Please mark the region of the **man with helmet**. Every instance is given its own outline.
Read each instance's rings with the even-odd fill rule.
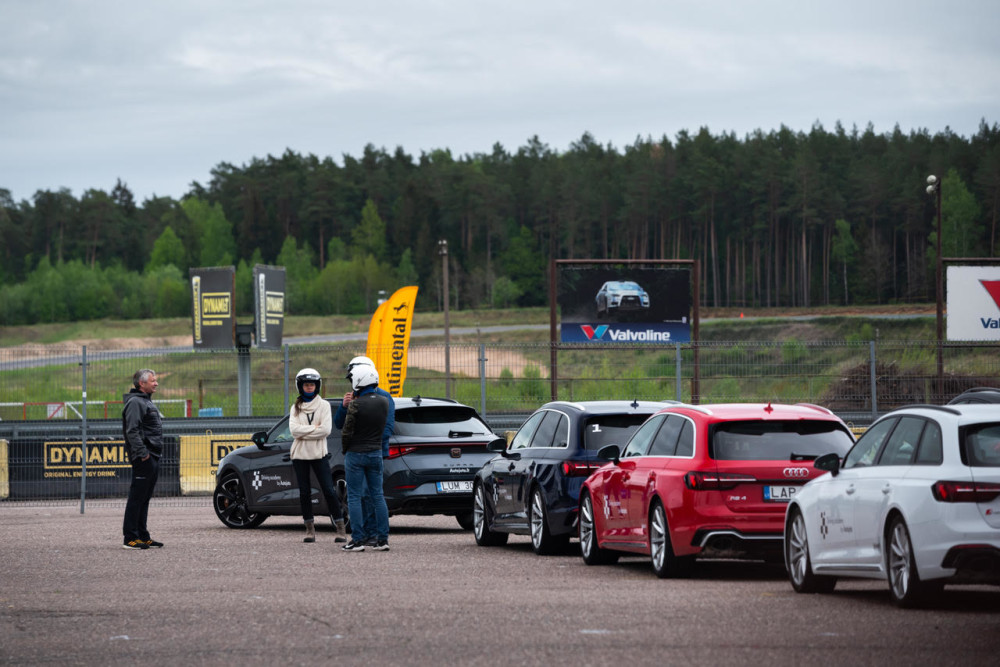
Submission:
[[[328,459],[327,437],[332,431],[333,423],[330,404],[321,397],[322,379],[318,371],[312,368],[304,368],[296,374],[297,398],[290,408],[289,425],[293,441],[289,452],[298,483],[300,506],[306,529],[306,536],[303,541],[309,543],[315,542],[315,532],[310,471],[315,475],[325,499],[335,533],[335,542],[346,542],[346,533],[341,503],[334,487]]]
[[[382,471],[383,437],[389,412],[393,404],[392,399],[376,391],[379,377],[374,364],[359,363],[349,366],[348,376],[352,382],[353,393],[345,395],[346,411],[342,431],[342,445],[345,456],[345,472],[348,491],[348,509],[352,526],[352,539],[342,548],[346,551],[363,551],[371,538],[375,541],[374,550],[388,551],[388,512],[382,489]],[[365,485],[374,507],[374,526],[366,518],[361,505],[361,498],[366,492]]]

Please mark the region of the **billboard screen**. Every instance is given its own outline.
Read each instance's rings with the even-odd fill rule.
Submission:
[[[258,264],[253,268],[255,337],[258,348],[280,348],[282,344],[285,292],[285,268]]]
[[[690,268],[668,268],[636,267],[628,265],[598,265],[574,264],[559,267],[557,301],[561,314],[560,340],[564,342],[625,343],[648,343],[665,344],[691,341],[690,322],[692,302]]]
[[[948,266],[946,276],[946,339],[950,341],[1000,341],[1000,266]]]
[[[231,267],[191,268],[189,273],[192,287],[193,327],[193,345],[195,349],[234,348],[235,321],[234,304],[235,270]]]

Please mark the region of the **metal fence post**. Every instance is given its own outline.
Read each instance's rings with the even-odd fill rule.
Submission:
[[[877,399],[876,368],[876,360],[875,341],[870,341],[870,376],[871,396],[872,418],[873,423],[878,416]]]
[[[481,396],[480,405],[481,403],[480,413],[482,416],[486,416],[486,369],[485,344],[480,342],[479,349],[479,366],[480,382]]]
[[[289,344],[284,344],[284,399],[283,410],[287,408],[290,404],[289,389],[289,377],[290,373],[289,366],[290,362],[289,357]]]
[[[681,343],[675,343],[675,368],[676,384],[675,393],[677,401],[682,401],[682,364]]]
[[[82,457],[81,460],[80,513],[85,514],[86,483],[87,475],[86,467],[88,455],[87,450],[87,348],[85,344],[82,348],[81,365],[82,371],[81,442]]]

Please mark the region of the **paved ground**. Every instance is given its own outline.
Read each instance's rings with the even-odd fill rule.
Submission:
[[[526,538],[516,537],[507,548],[480,549],[451,517],[393,518],[390,553],[343,553],[325,528],[314,545],[302,544],[300,523],[290,518],[273,518],[255,531],[234,531],[222,527],[209,507],[153,505],[150,524],[166,548],[141,552],[120,549],[121,506],[88,505],[84,516],[76,504],[43,507],[0,506],[0,663],[207,665],[228,661],[251,665],[340,663],[349,665],[532,664],[558,665],[719,664],[995,664],[1000,645],[1000,589],[975,587],[953,591],[933,610],[899,611],[890,605],[883,583],[842,581],[833,596],[794,595],[779,568],[729,563],[703,564],[690,580],[657,581],[645,560],[627,559],[611,567],[586,567],[575,553],[543,558],[534,555]]]

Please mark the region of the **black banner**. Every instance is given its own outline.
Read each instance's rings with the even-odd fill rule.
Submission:
[[[235,305],[234,301],[235,283],[235,269],[231,267],[191,268],[190,275],[192,290],[193,322],[193,344],[194,348],[219,348],[230,349],[234,348],[235,326]]]
[[[285,268],[258,264],[253,268],[255,340],[258,348],[280,348],[282,344],[285,292]]]

